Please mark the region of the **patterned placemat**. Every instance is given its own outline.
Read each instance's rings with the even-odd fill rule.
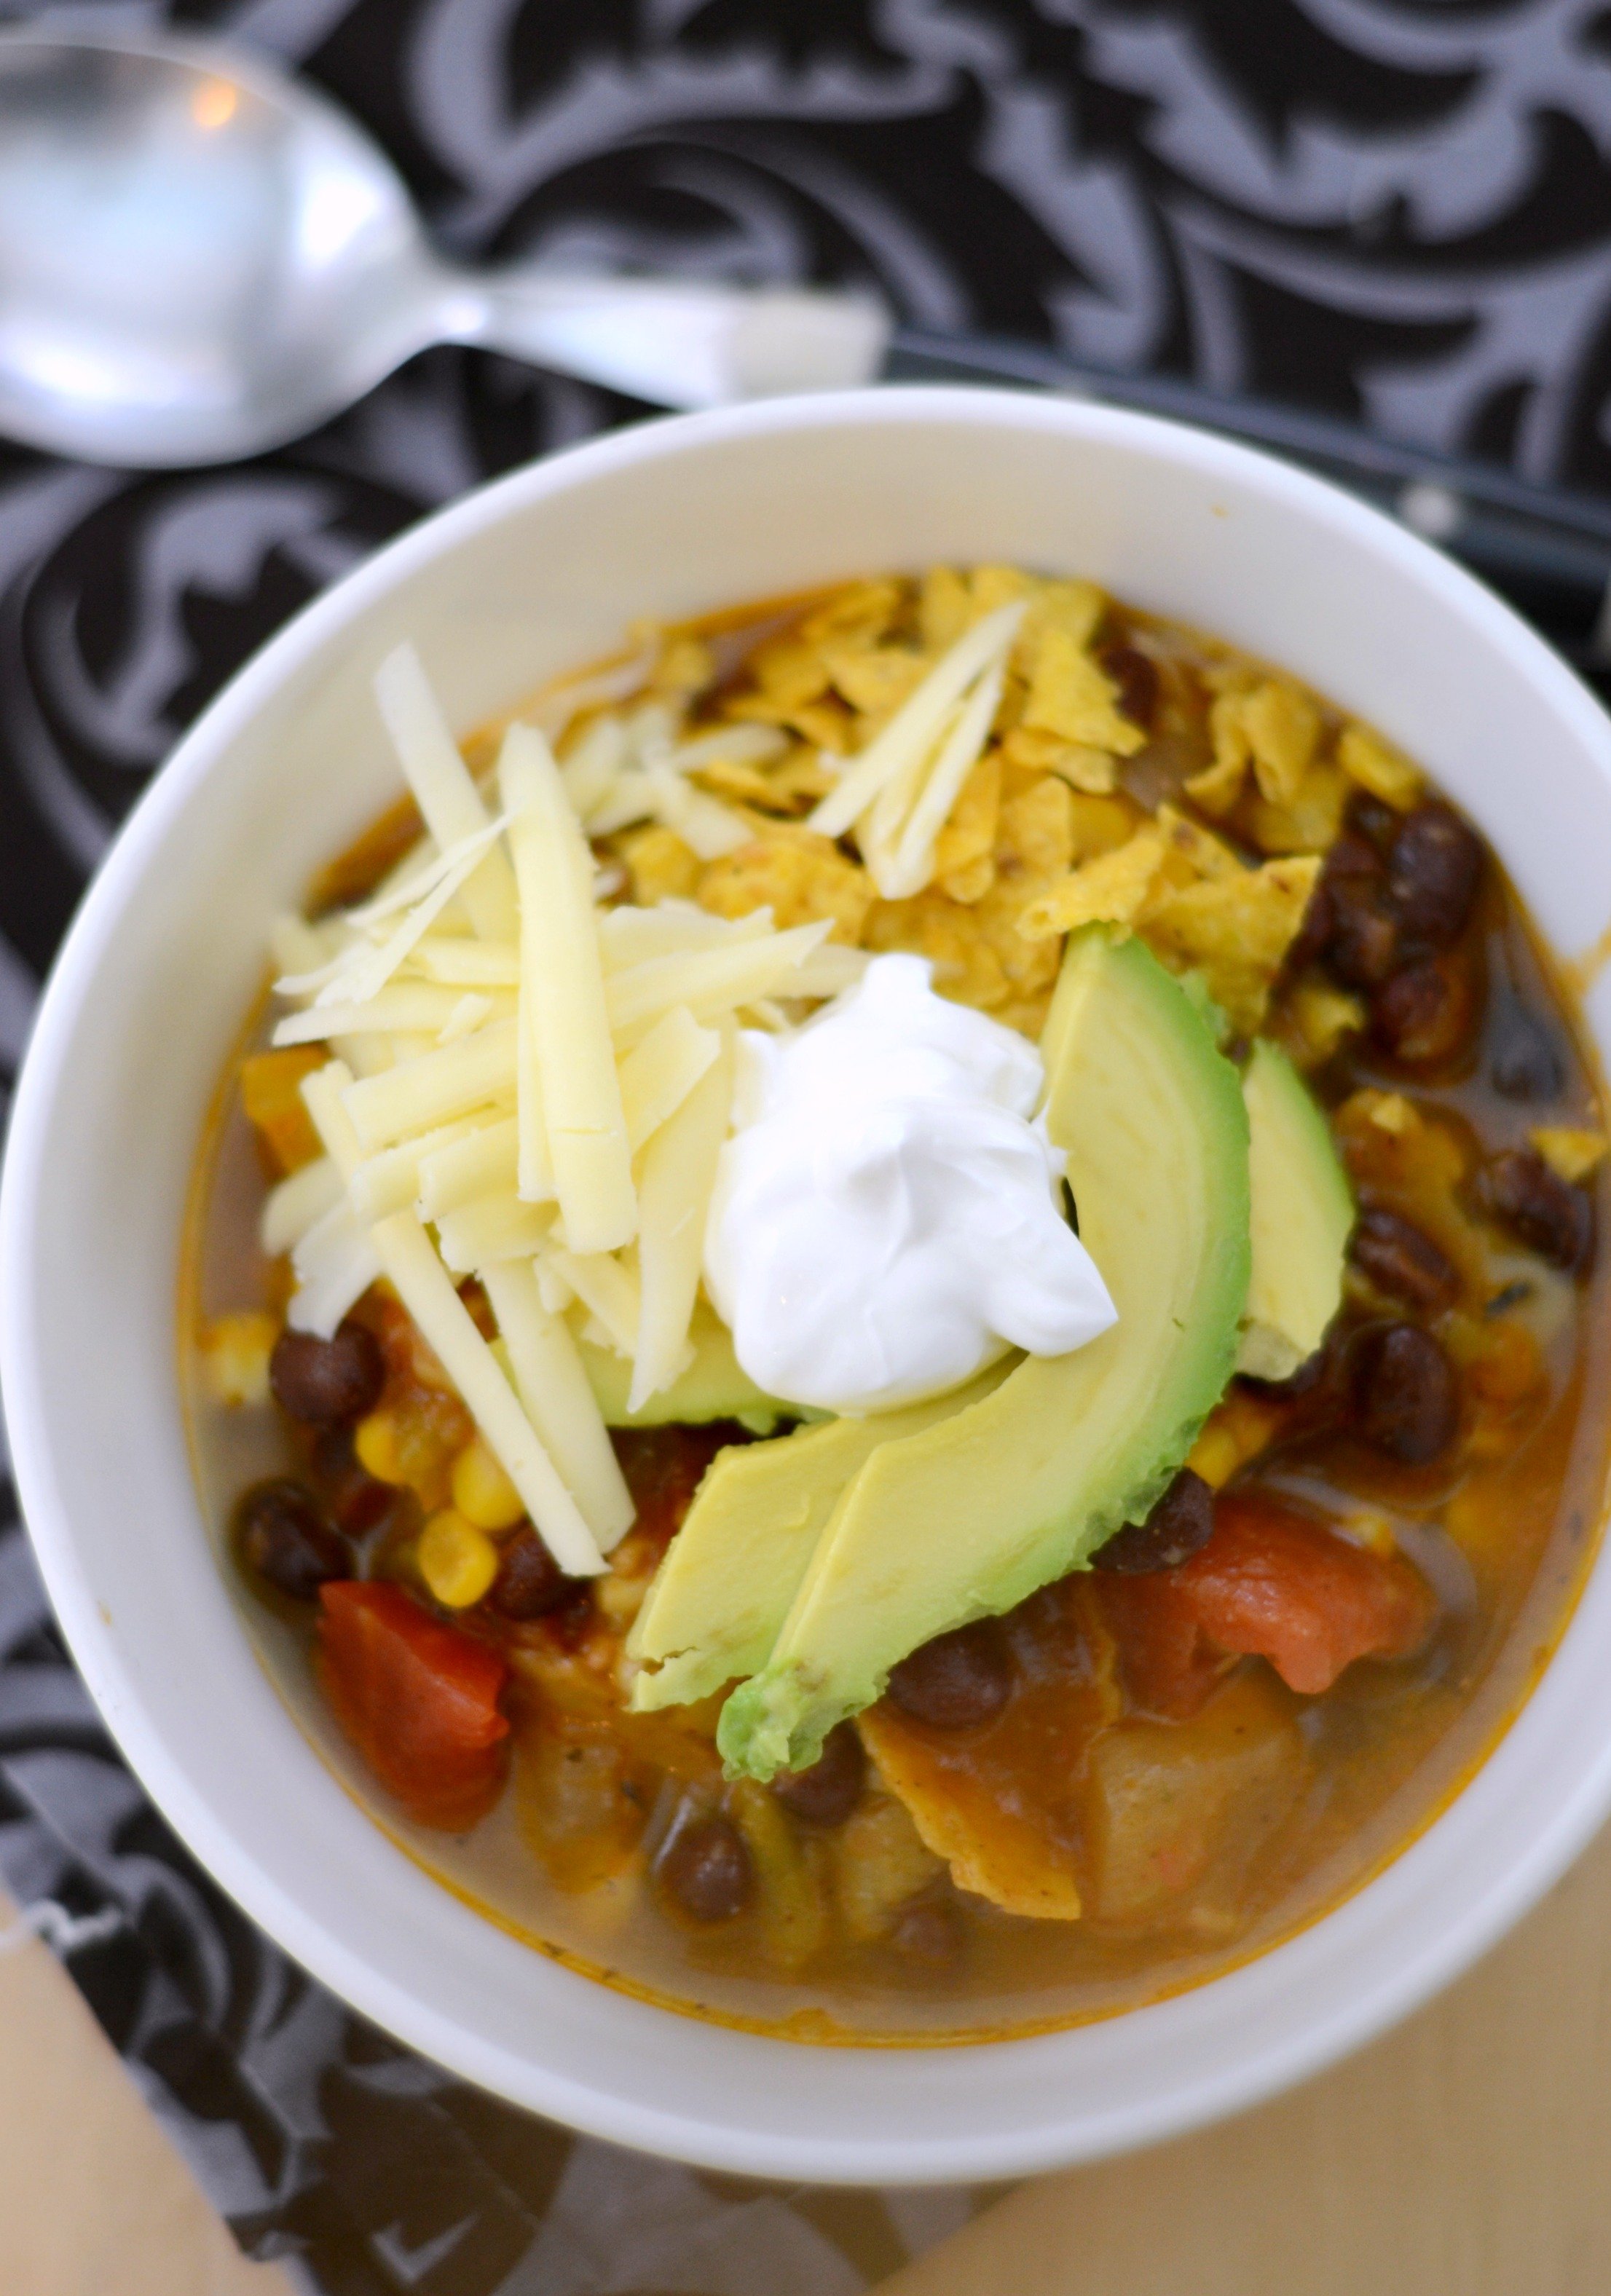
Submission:
[[[1397,435],[1508,459],[1532,476],[1611,487],[1611,13],[1593,0],[109,0],[45,9],[0,4],[0,19],[217,28],[303,68],[368,123],[405,172],[446,245],[464,254],[540,253],[561,264],[647,261],[728,277],[870,280],[913,322],[1033,336],[1107,363],[1158,367],[1352,414]],[[59,1947],[106,2030],[251,2254],[280,2256],[332,2296],[854,2295],[968,2216],[974,2194],[832,2194],[754,2185],[629,2157],[515,2113],[394,2046],[308,1981],[197,1871],[117,1759],[63,1653],[17,1526],[0,1529],[0,1875]],[[273,458],[222,471],[128,477],[0,447],[0,1059],[14,1069],[41,978],[87,873],[174,739],[244,657],[315,593],[416,517],[484,477],[645,410],[601,391],[478,354],[438,350],[415,361],[341,422]]]

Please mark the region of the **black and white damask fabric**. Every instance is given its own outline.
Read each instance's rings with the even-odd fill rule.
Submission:
[[[871,283],[911,322],[1050,340],[1082,357],[1328,408],[1408,439],[1498,457],[1531,476],[1611,489],[1611,9],[1590,0],[95,0],[47,9],[0,4],[0,20],[216,29],[307,71],[362,118],[392,153],[448,250],[578,266],[644,263],[739,280],[829,279]],[[293,2257],[308,2284],[349,2296],[563,2296],[673,2290],[715,2296],[849,2296],[966,2215],[963,2195],[870,2196],[842,2207],[626,2157],[524,2119],[401,2052],[355,2021],[259,1938],[174,1842],[110,1747],[61,1649],[18,1528],[0,1529],[0,1871],[19,1902],[62,1907],[54,1927],[91,2005],[251,2252]],[[308,598],[421,514],[488,476],[645,410],[604,392],[471,352],[428,353],[319,434],[259,463],[152,478],[87,470],[0,445],[0,1062],[14,1070],[40,980],[87,874],[178,734],[246,656]]]

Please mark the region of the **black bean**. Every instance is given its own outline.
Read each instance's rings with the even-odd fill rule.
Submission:
[[[961,1955],[965,1940],[958,1907],[945,1899],[925,1896],[911,1900],[897,1915],[890,1938],[894,1948],[910,1961],[937,1971],[952,1967]]]
[[[492,1608],[502,1616],[514,1621],[529,1621],[558,1611],[573,1596],[578,1583],[566,1577],[538,1533],[528,1525],[518,1531],[505,1546],[489,1599]]]
[[[1159,673],[1154,660],[1129,644],[1114,644],[1101,650],[1100,667],[1119,688],[1118,709],[1128,719],[1144,729],[1150,729],[1155,713],[1159,690]]]
[[[1566,1084],[1566,1067],[1549,1029],[1538,1014],[1516,999],[1508,997],[1501,1004],[1497,1001],[1490,1021],[1489,1076],[1495,1090],[1508,1098],[1522,1102],[1545,1102],[1558,1098]]]
[[[659,1882],[682,1912],[697,1921],[712,1923],[731,1919],[744,1910],[752,1893],[753,1879],[751,1858],[743,1837],[728,1819],[715,1816],[686,1824],[674,1835],[658,1862]]]
[[[1389,863],[1389,882],[1393,899],[1407,932],[1419,944],[1441,948],[1456,939],[1469,918],[1480,882],[1484,849],[1475,832],[1446,805],[1433,800],[1417,807],[1404,818],[1392,846]]]
[[[287,1329],[279,1335],[270,1359],[270,1383],[276,1400],[291,1417],[311,1425],[347,1424],[366,1414],[378,1399],[385,1380],[382,1353],[372,1332],[350,1321],[341,1325],[330,1341]]]
[[[1446,1307],[1458,1296],[1461,1285],[1459,1273],[1442,1250],[1424,1232],[1400,1215],[1382,1208],[1363,1212],[1352,1237],[1350,1250],[1353,1262],[1377,1289],[1416,1308],[1429,1311]]]
[[[1181,1469],[1143,1521],[1124,1526],[1098,1550],[1094,1559],[1097,1568],[1129,1573],[1141,1573],[1176,1567],[1207,1543],[1213,1530],[1213,1494],[1209,1485],[1189,1467]]]
[[[1353,1352],[1353,1397],[1360,1433],[1373,1447],[1406,1464],[1426,1464],[1438,1456],[1452,1440],[1459,1424],[1459,1390],[1454,1369],[1436,1340],[1415,1324],[1400,1323],[1371,1327],[1361,1334]]]
[[[1328,970],[1348,987],[1371,988],[1387,980],[1401,960],[1399,923],[1380,857],[1363,838],[1346,832],[1330,848],[1316,896],[1322,899],[1326,937],[1320,951]]]
[[[1006,1704],[1012,1688],[1011,1660],[992,1621],[979,1620],[946,1633],[915,1650],[890,1671],[888,1692],[901,1711],[941,1731],[977,1726],[993,1718]]]
[[[247,1566],[281,1593],[298,1602],[313,1602],[323,1584],[353,1576],[352,1556],[346,1542],[323,1513],[315,1497],[303,1485],[291,1478],[275,1478],[250,1487],[237,1504],[234,1529],[239,1551]]]
[[[1378,1045],[1405,1066],[1422,1067],[1440,1066],[1452,1060],[1466,1045],[1478,1010],[1475,986],[1468,970],[1456,960],[1444,956],[1420,962],[1393,974],[1374,992],[1371,1007],[1372,1035]]]
[[[1490,1216],[1530,1250],[1566,1272],[1580,1273],[1589,1266],[1594,1247],[1594,1213],[1588,1192],[1564,1180],[1533,1151],[1512,1150],[1490,1158],[1478,1175],[1478,1200]]]
[[[339,1529],[349,1538],[361,1539],[379,1526],[399,1498],[398,1489],[369,1475],[357,1457],[349,1429],[331,1428],[320,1432],[313,1449],[312,1468],[321,1497]]]
[[[859,1736],[851,1724],[844,1721],[827,1733],[819,1759],[805,1770],[780,1772],[772,1781],[771,1792],[795,1816],[815,1824],[828,1826],[842,1824],[860,1800],[866,1773],[866,1756]]]

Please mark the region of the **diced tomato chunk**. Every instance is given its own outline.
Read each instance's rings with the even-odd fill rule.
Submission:
[[[1310,1695],[1324,1692],[1357,1658],[1405,1656],[1425,1639],[1435,1604],[1429,1587],[1407,1560],[1363,1550],[1269,1493],[1248,1489],[1224,1495],[1217,1503],[1214,1535],[1204,1548],[1175,1570],[1130,1578],[1104,1575],[1103,1601],[1122,1651],[1127,1680],[1138,1702],[1164,1715],[1185,1716],[1198,1710],[1231,1655],[1262,1655],[1293,1690]]]
[[[467,1830],[489,1808],[502,1781],[510,1725],[497,1707],[508,1669],[495,1650],[434,1618],[400,1586],[380,1582],[335,1581],[322,1587],[317,1675],[339,1725],[382,1784],[421,1824],[454,1832]]]

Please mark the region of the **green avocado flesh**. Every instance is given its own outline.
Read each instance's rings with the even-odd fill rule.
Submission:
[[[914,1433],[976,1401],[1006,1378],[1015,1357],[1000,1362],[963,1390],[874,1417],[836,1420],[766,1442],[719,1452],[653,1582],[628,1640],[628,1654],[646,1669],[634,1681],[631,1703],[637,1711],[695,1702],[764,1665],[832,1510],[847,1484],[879,1445]]]
[[[1187,994],[1140,941],[1094,926],[1071,939],[1043,1039],[1049,1136],[1065,1154],[1081,1233],[1119,1309],[1116,1325],[1070,1356],[1023,1359],[992,1394],[920,1432],[878,1447],[834,1505],[764,1668],[732,1694],[720,1715],[718,1743],[730,1767],[762,1779],[815,1761],[828,1729],[879,1696],[892,1665],[921,1644],[977,1616],[1007,1611],[1040,1587],[1083,1564],[1116,1529],[1144,1516],[1178,1469],[1232,1372],[1250,1267],[1248,1127],[1239,1082]]]
[[[695,1351],[693,1362],[672,1385],[652,1397],[637,1414],[627,1409],[633,1367],[628,1360],[584,1339],[577,1343],[591,1387],[607,1426],[640,1427],[735,1418],[756,1432],[767,1432],[782,1418],[818,1420],[821,1413],[788,1404],[767,1394],[742,1370],[736,1359],[730,1332],[701,1299],[696,1307],[689,1334]]]
[[[1285,1380],[1315,1352],[1341,1302],[1346,1246],[1356,1216],[1349,1184],[1323,1114],[1286,1055],[1269,1040],[1256,1040],[1242,1080],[1250,1128],[1252,1272],[1237,1368],[1265,1380]]]

